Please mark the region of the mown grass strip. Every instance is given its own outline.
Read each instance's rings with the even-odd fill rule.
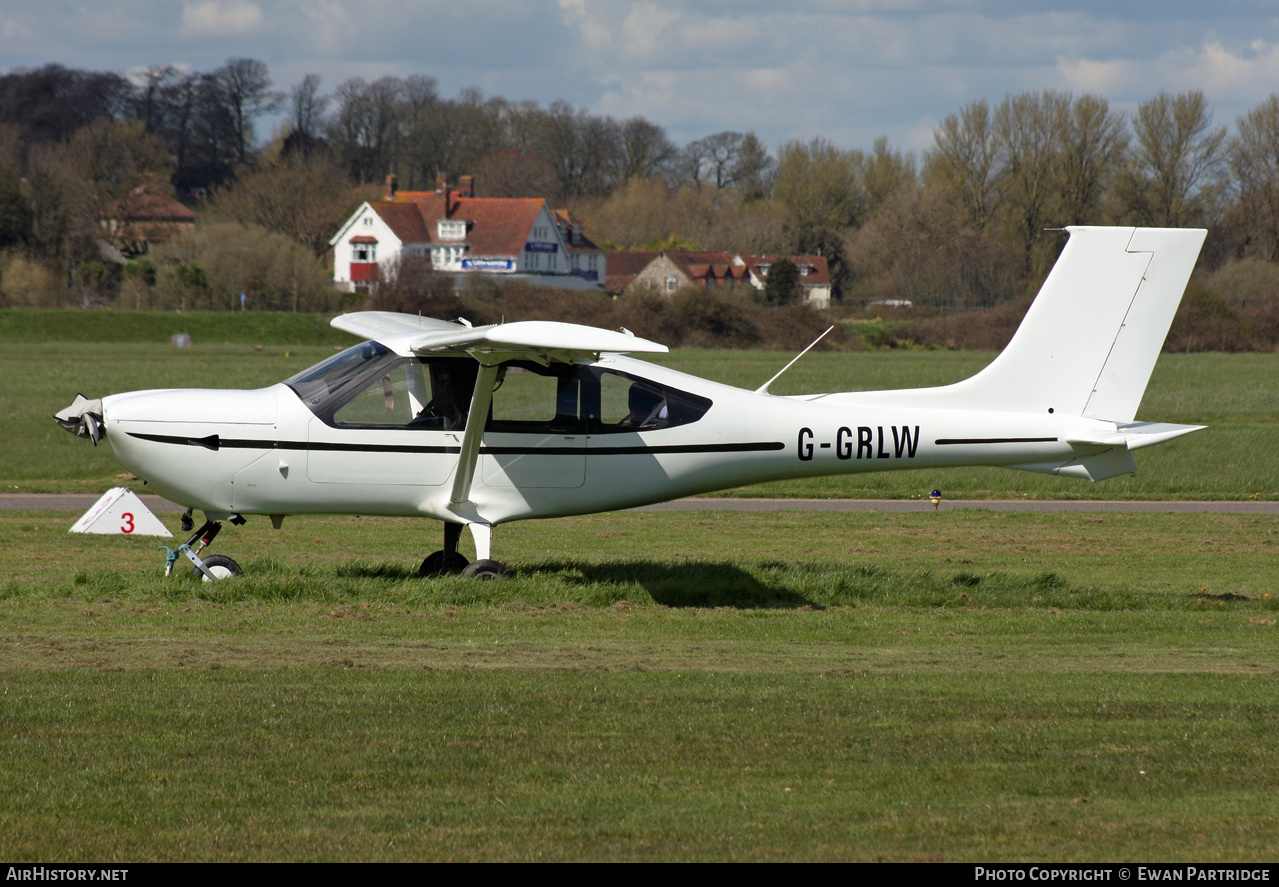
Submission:
[[[1089,675],[883,671],[813,675],[556,671],[291,669],[258,672],[227,668],[195,671],[0,673],[5,710],[0,775],[0,840],[12,861],[76,856],[107,860],[707,860],[847,859],[852,860],[1265,860],[1271,857],[1279,810],[1267,737],[1279,712],[1266,680],[1221,675]]]

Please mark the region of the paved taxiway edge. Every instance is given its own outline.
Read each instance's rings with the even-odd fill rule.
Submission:
[[[955,500],[942,500],[938,511],[969,509],[996,511],[1061,512],[1213,513],[1232,514],[1279,514],[1279,501],[1180,501],[1058,500],[1025,499],[1009,500]],[[928,512],[933,510],[929,500],[710,498],[693,498],[640,507],[635,511],[785,511],[840,512],[868,511],[879,512]],[[0,511],[23,510],[84,513],[100,498],[90,494],[0,494]],[[157,496],[141,495],[141,500],[155,513],[181,513],[184,508]]]

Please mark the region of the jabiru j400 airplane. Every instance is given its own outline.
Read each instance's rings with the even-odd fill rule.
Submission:
[[[962,466],[994,466],[1098,480],[1135,472],[1134,451],[1202,428],[1133,420],[1205,236],[1204,230],[1076,227],[1007,349],[977,375],[953,385],[919,389],[784,396],[726,386],[626,356],[667,351],[665,346],[622,332],[554,322],[512,322],[480,327],[389,312],[358,312],[334,318],[332,325],[367,340],[279,383],[259,390],[168,389],[78,399],[55,417],[68,431],[106,443],[119,461],[165,498],[205,512],[206,522],[188,544],[187,555],[208,579],[240,571],[228,557],[198,557],[189,545],[248,515],[269,515],[277,528],[286,514],[327,513],[428,517],[444,522],[444,547],[424,560],[421,573],[457,572],[489,578],[506,572],[492,557],[492,529],[504,522],[615,510],[764,481],[855,472]],[[472,532],[477,560],[470,565],[457,549],[463,526]]]

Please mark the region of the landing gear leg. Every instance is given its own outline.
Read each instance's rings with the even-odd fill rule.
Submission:
[[[463,527],[461,523],[445,522],[444,527],[444,548],[427,556],[419,568],[418,575],[424,577],[461,572],[470,565],[468,561],[457,549]]]
[[[460,574],[464,577],[471,577],[487,580],[509,577],[509,572],[505,565],[497,561],[490,559],[492,544],[492,525],[477,523],[472,523],[468,525],[475,543],[477,560],[466,567]]]
[[[172,575],[175,563],[180,556],[185,556],[194,566],[193,575],[207,581],[215,581],[242,573],[240,566],[231,558],[220,555],[201,557],[200,553],[215,539],[221,529],[221,523],[207,519],[203,526],[183,544],[174,550],[162,545],[158,550],[166,552],[165,576]],[[233,524],[244,524],[243,518],[235,514],[231,519]],[[184,517],[184,522],[188,519],[189,511]]]

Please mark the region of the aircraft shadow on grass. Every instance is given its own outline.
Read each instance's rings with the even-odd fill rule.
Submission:
[[[769,582],[729,562],[692,561],[673,563],[639,560],[592,564],[566,560],[537,562],[524,567],[513,567],[510,574],[514,577],[537,575],[558,576],[574,585],[602,585],[624,590],[631,585],[641,588],[659,605],[681,608],[727,607],[748,609],[763,608],[795,609],[806,607],[821,609],[820,605],[795,592]],[[368,564],[339,567],[339,575],[354,578],[400,581],[417,578],[416,570],[408,567]]]

